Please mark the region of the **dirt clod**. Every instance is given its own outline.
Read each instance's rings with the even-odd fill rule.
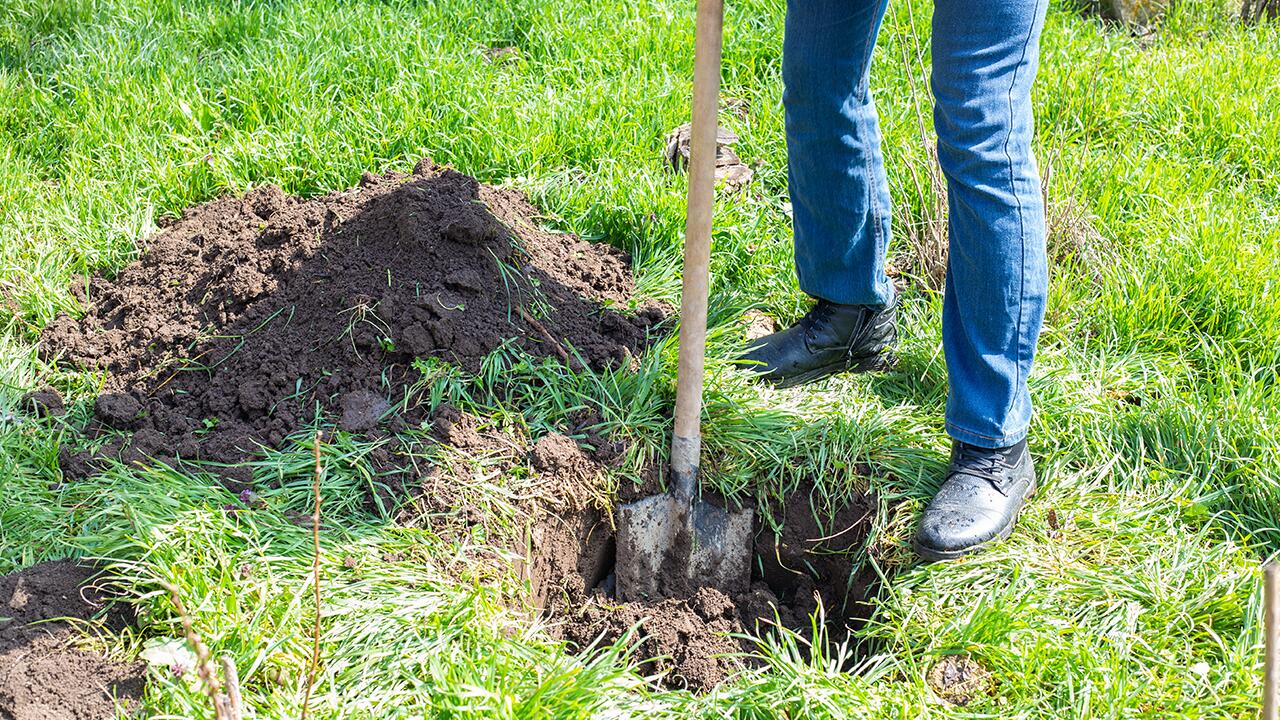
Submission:
[[[65,409],[63,398],[57,390],[50,388],[31,391],[22,397],[21,406],[26,412],[40,418],[60,416],[64,413]]]
[[[760,339],[776,331],[777,327],[774,319],[758,310],[751,310],[744,314],[742,323],[744,327],[744,337],[748,342]]]
[[[571,648],[581,650],[599,641],[612,644],[635,625],[640,624],[640,636],[633,642],[632,650],[644,672],[664,673],[662,684],[706,692],[743,666],[735,656],[745,650],[730,634],[742,634],[744,627],[737,605],[727,596],[712,588],[702,588],[689,599],[670,599],[655,603],[616,603],[599,594],[567,614],[566,623],[557,628]]]
[[[730,130],[720,126],[717,130],[716,143],[716,158],[714,174],[715,180],[721,183],[728,189],[734,191],[740,190],[751,182],[755,172],[743,163],[731,146],[739,141],[737,135]],[[691,152],[692,127],[689,122],[672,130],[665,138],[664,156],[669,167],[678,173],[687,169]]]
[[[366,390],[357,390],[343,395],[340,400],[341,416],[338,422],[340,428],[349,432],[361,432],[370,430],[377,426],[380,419],[390,408],[390,403],[384,398],[376,393]]]
[[[980,695],[991,691],[993,682],[992,673],[968,655],[950,655],[945,657],[930,669],[926,678],[929,685],[940,698],[955,705],[966,706]]]
[[[552,433],[537,441],[529,451],[528,462],[539,478],[542,490],[541,497],[546,505],[559,511],[580,509],[587,503],[603,471],[598,461],[592,457],[572,439],[562,434]]]
[[[89,583],[94,571],[67,561],[45,562],[0,578],[0,718],[16,720],[95,720],[114,717],[117,700],[127,708],[142,698],[144,665],[140,663],[119,663],[77,642],[81,634],[62,618],[89,620],[105,608],[106,598]],[[102,619],[107,628],[119,631],[128,621],[124,612],[110,612]]]
[[[142,406],[132,395],[123,393],[107,393],[99,396],[95,403],[94,411],[95,417],[106,425],[122,429],[132,427],[141,417],[143,413]]]

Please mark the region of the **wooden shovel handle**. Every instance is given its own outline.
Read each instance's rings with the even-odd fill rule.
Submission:
[[[674,434],[671,460],[678,493],[692,498],[700,454],[700,418],[703,388],[710,250],[714,196],[714,181],[723,15],[723,0],[698,0],[697,7],[690,152],[681,313]]]

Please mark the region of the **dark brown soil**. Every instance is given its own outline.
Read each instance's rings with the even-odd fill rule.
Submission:
[[[559,634],[575,648],[586,648],[598,641],[613,643],[634,626],[639,625],[639,630],[631,645],[631,653],[641,662],[640,667],[646,673],[663,673],[660,683],[670,687],[683,687],[703,693],[723,681],[738,668],[739,659],[735,658],[746,650],[732,634],[744,632],[740,610],[734,600],[714,589],[702,588],[689,599],[670,599],[655,603],[615,603],[601,592],[591,596],[583,604],[568,608],[560,618]]]
[[[142,696],[145,666],[141,663],[121,664],[76,643],[82,634],[62,618],[88,620],[103,612],[107,601],[100,591],[89,583],[95,571],[68,561],[45,562],[0,578],[0,720],[95,720],[115,717],[116,702],[129,706],[137,703]],[[99,618],[109,630],[119,631],[129,622],[126,614],[113,608]]]
[[[28,412],[38,417],[49,417],[61,415],[65,410],[63,398],[55,389],[47,388],[30,392],[23,396],[21,405]]]
[[[41,354],[65,366],[106,371],[105,393],[96,402],[90,437],[111,429],[133,431],[131,442],[112,441],[100,453],[127,461],[191,459],[237,464],[253,456],[259,445],[276,446],[322,412],[351,433],[400,428],[412,421],[410,388],[419,377],[415,360],[435,358],[475,372],[485,356],[507,342],[532,354],[600,368],[626,362],[645,345],[647,328],[663,316],[652,304],[628,310],[633,287],[626,256],[610,247],[538,229],[535,211],[516,190],[482,186],[468,177],[423,160],[412,174],[365,175],[359,187],[309,200],[288,196],[272,185],[192,208],[146,241],[140,259],[111,278],[89,280],[84,318],[59,317],[42,332]],[[62,469],[71,476],[94,471],[94,457],[65,457]],[[52,408],[49,398],[39,397],[31,405]]]
[[[822,503],[822,494],[807,482],[790,494],[786,502],[773,513],[782,520],[781,532],[763,528],[757,535],[755,551],[759,578],[778,593],[783,603],[781,621],[787,627],[808,627],[808,616],[818,609],[819,597],[824,611],[837,625],[866,618],[871,610],[864,602],[873,592],[876,575],[870,568],[853,573],[853,562],[863,551],[875,512],[874,498],[861,495],[843,503],[828,506]],[[833,631],[832,640],[843,640],[843,633]]]
[[[96,471],[106,457],[130,462],[190,460],[218,462],[229,479],[249,482],[244,462],[322,417],[347,432],[377,437],[416,427],[503,477],[520,465],[532,472],[519,506],[535,519],[523,541],[526,559],[520,569],[553,629],[574,651],[617,640],[641,622],[631,652],[668,685],[706,691],[749,662],[733,656],[753,649],[728,635],[766,629],[776,620],[805,634],[819,599],[835,633],[861,614],[868,582],[851,571],[868,533],[870,503],[863,497],[834,508],[813,508],[811,487],[799,488],[778,515],[786,520],[781,536],[761,527],[756,539],[756,568],[749,591],[732,598],[708,589],[659,603],[615,603],[611,598],[616,526],[600,479],[622,448],[594,434],[591,409],[566,417],[567,431],[587,437],[591,452],[566,435],[549,434],[534,442],[509,429],[497,429],[445,403],[428,415],[426,400],[413,395],[420,361],[436,360],[476,372],[487,355],[507,343],[534,355],[594,368],[630,363],[664,313],[652,306],[631,307],[633,286],[626,259],[614,249],[537,229],[534,209],[514,190],[483,187],[470,178],[424,161],[410,175],[365,176],[359,187],[310,200],[289,197],[273,186],[192,208],[147,241],[139,259],[114,277],[88,280],[84,318],[59,317],[43,332],[41,353],[51,362],[104,371],[105,385],[84,432],[104,442],[96,450],[63,453],[61,470],[71,480]],[[402,522],[477,526],[494,521],[473,499],[470,464],[400,467],[411,502],[390,497]],[[623,501],[660,491],[660,468],[649,468],[640,484],[624,483]],[[63,412],[56,392],[27,398],[33,416]],[[397,467],[392,446],[376,449],[375,464]]]
[[[596,508],[547,514],[531,529],[525,576],[530,580],[535,599],[545,616],[553,620],[552,631],[576,652],[617,642],[639,623],[639,630],[630,643],[630,650],[646,672],[661,674],[662,685],[706,692],[755,660],[750,657],[756,645],[733,635],[765,633],[778,624],[809,638],[811,614],[822,604],[829,640],[838,643],[869,613],[864,602],[872,591],[869,573],[854,573],[854,561],[867,539],[873,504],[866,497],[829,509],[813,506],[818,495],[808,485],[793,492],[780,515],[785,522],[781,534],[760,528],[756,535],[755,568],[750,589],[732,597],[710,588],[697,589],[688,597],[652,602],[619,602],[613,599],[612,568],[616,548],[613,521]],[[561,439],[545,445],[563,448],[566,455],[583,455],[581,450],[569,450]],[[593,461],[584,455],[571,462]]]

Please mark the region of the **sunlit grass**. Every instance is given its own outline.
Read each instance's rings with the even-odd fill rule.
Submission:
[[[945,371],[939,341],[940,296],[914,285],[903,294],[901,367],[878,378],[838,378],[798,391],[757,387],[730,367],[743,311],[757,307],[788,323],[805,309],[792,272],[780,95],[781,0],[729,2],[723,93],[746,101],[747,115],[722,112],[757,180],[717,205],[706,439],[708,480],[723,490],[766,501],[808,479],[833,498],[873,489],[881,499],[867,559],[888,578],[859,646],[875,653],[855,673],[837,672],[826,655],[801,652],[806,636],[766,638],[760,652],[771,661],[704,697],[649,689],[617,645],[585,658],[567,657],[531,618],[518,580],[491,560],[522,518],[503,498],[525,469],[473,489],[495,524],[460,537],[395,523],[395,507],[369,507],[366,497],[388,497],[367,445],[340,434],[326,443],[323,656],[314,708],[319,717],[917,717],[923,714],[993,717],[1245,717],[1255,714],[1259,672],[1256,565],[1280,547],[1280,292],[1280,102],[1280,26],[1242,27],[1219,1],[1182,2],[1151,37],[1138,38],[1060,4],[1051,7],[1035,99],[1050,205],[1078,207],[1080,225],[1060,225],[1040,364],[1031,381],[1039,410],[1030,439],[1044,485],[1013,538],[982,557],[918,567],[904,543],[945,462]],[[630,251],[641,296],[676,301],[685,186],[660,163],[663,134],[687,118],[693,2],[274,0],[253,1],[0,0],[0,441],[0,573],[65,554],[105,558],[117,583],[142,609],[138,630],[116,642],[121,653],[180,631],[159,580],[176,583],[209,645],[236,657],[258,717],[296,717],[305,675],[311,619],[309,531],[296,522],[311,503],[308,436],[257,463],[260,504],[229,514],[238,499],[196,468],[115,468],[86,482],[62,483],[57,449],[72,444],[98,379],[56,371],[35,359],[35,334],[58,312],[77,310],[68,285],[78,275],[113,271],[132,259],[160,216],[265,182],[305,196],[352,185],[365,170],[407,169],[424,154],[489,182],[510,182],[529,193],[549,224]],[[537,438],[587,409],[630,448],[609,480],[624,483],[665,454],[675,350],[668,328],[634,370],[582,375],[503,351],[472,375],[444,365],[423,365],[423,394]],[[912,178],[928,161],[918,113],[926,115],[927,3],[905,1],[890,8],[874,73],[903,253],[907,225],[928,221],[932,198]],[[940,656],[965,652],[993,672],[995,686],[965,711],[944,705],[924,679]],[[211,717],[199,693],[157,671],[146,701],[154,717]],[[22,392],[50,382],[73,404],[66,421],[33,421],[18,408]],[[423,461],[483,463],[484,459],[432,456]],[[517,48],[495,63],[485,48]]]

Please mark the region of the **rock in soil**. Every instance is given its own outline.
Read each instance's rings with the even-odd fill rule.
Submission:
[[[61,618],[88,620],[104,609],[107,599],[89,583],[95,571],[68,561],[45,562],[0,578],[0,718],[7,720],[93,720],[114,718],[117,701],[129,710],[142,698],[145,664],[138,662],[122,664],[77,643],[82,634]],[[118,632],[129,622],[124,612],[108,612],[104,620],[107,628]]]
[[[388,414],[392,403],[401,403],[419,376],[415,361],[442,361],[475,372],[486,355],[508,343],[531,354],[599,368],[628,364],[645,345],[649,328],[664,315],[658,306],[641,304],[629,311],[633,286],[627,257],[617,249],[537,227],[536,212],[518,191],[479,185],[474,179],[423,160],[412,174],[365,175],[358,187],[312,199],[289,196],[272,185],[191,208],[145,242],[140,258],[113,277],[89,280],[84,317],[59,316],[42,332],[41,355],[65,367],[106,372],[104,395],[97,400],[90,437],[112,428],[136,431],[132,444],[113,439],[101,452],[124,461],[194,459],[236,464],[252,457],[260,446],[276,446],[313,419],[317,406],[350,432],[369,432],[383,422],[399,426]],[[92,458],[64,456],[64,472],[93,472]]]

